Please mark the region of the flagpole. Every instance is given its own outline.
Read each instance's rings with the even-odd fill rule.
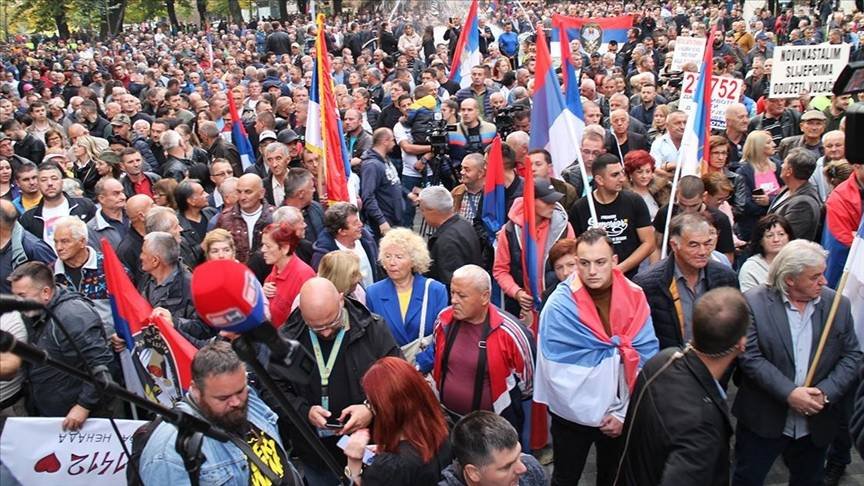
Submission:
[[[536,29],[532,20],[530,15],[524,7],[520,0],[516,0],[517,5],[521,8],[523,12],[526,16],[528,20],[530,26],[532,30],[532,32],[536,32]]]
[[[388,24],[391,22],[399,7],[401,2],[401,0],[397,0],[395,5],[391,12],[390,16],[388,18]]]
[[[808,387],[812,385],[816,369],[818,365],[833,324],[838,308],[843,296],[843,291],[847,283],[850,273],[850,269],[851,263],[861,241],[861,237],[856,237],[853,241],[846,262],[845,262],[842,276],[835,291],[835,295],[815,353],[809,369],[803,386]]]
[[[677,187],[681,171],[681,151],[679,151],[678,159],[673,177],[670,199],[667,205],[667,211],[661,249],[661,259],[665,258],[667,254],[667,249],[669,234],[670,223],[672,218],[673,207],[677,198],[676,195]]]

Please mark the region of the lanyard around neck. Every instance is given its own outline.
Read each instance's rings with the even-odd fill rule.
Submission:
[[[331,351],[325,364],[318,337],[313,331],[309,331],[311,341],[315,357],[321,380],[321,406],[325,409],[329,410],[329,379],[337,356],[341,347],[345,332],[344,326],[338,333]]]

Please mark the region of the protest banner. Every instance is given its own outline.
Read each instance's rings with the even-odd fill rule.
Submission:
[[[770,96],[778,98],[797,98],[801,92],[805,91],[812,96],[826,94],[830,94],[834,83],[849,60],[850,44],[839,44],[835,45],[824,43],[810,46],[778,46],[774,49],[770,88]]]
[[[705,48],[706,38],[690,37],[677,37],[675,41],[675,48],[670,70],[673,72],[678,72],[682,71],[683,66],[689,63],[695,64],[698,69],[701,64]]]
[[[126,468],[128,459],[108,419],[91,418],[85,421],[81,429],[76,432],[62,430],[63,417],[47,418],[12,417],[7,419],[0,436],[0,455],[3,459],[3,464],[20,483],[25,485],[42,484],[54,484],[66,486],[114,486],[126,483]],[[115,420],[127,446],[131,451],[131,435],[146,421],[126,420]]]
[[[711,128],[722,130],[726,128],[725,113],[728,106],[739,101],[744,85],[742,80],[726,76],[712,78],[711,117]],[[692,105],[695,87],[698,80],[698,73],[685,72],[682,84],[682,93],[679,102],[678,108],[688,113],[692,113]]]

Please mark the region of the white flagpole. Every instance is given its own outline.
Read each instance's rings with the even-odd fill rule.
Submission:
[[[667,254],[667,250],[670,224],[672,217],[673,207],[677,198],[677,187],[681,172],[681,152],[679,149],[678,160],[673,178],[669,203],[668,202],[664,232],[662,238],[661,259],[665,258]]]

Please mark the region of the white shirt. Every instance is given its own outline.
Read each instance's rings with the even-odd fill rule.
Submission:
[[[274,204],[277,207],[281,206],[284,200],[285,194],[284,185],[279,183],[279,182],[274,176],[272,179],[272,185]]]
[[[56,251],[53,237],[57,221],[61,218],[69,215],[70,207],[67,199],[63,196],[63,201],[61,205],[51,208],[43,205],[42,213],[43,221],[43,240]]]
[[[350,251],[356,254],[360,261],[360,271],[362,278],[361,285],[365,288],[367,288],[374,283],[374,275],[371,263],[362,245],[359,241],[355,242],[353,248],[346,247],[336,240],[337,249]]]
[[[655,159],[655,168],[661,168],[668,163],[677,164],[679,157],[679,148],[676,148],[668,133],[666,133],[652,143],[650,154]]]
[[[418,159],[418,157],[403,150],[401,150],[402,156],[402,176],[418,177],[422,177],[421,173],[416,170],[414,166]],[[401,144],[402,141],[406,141],[409,143],[413,143],[413,135],[400,123],[395,124],[393,131],[395,140],[397,144]],[[427,167],[427,174],[431,176],[431,168]]]
[[[254,231],[254,227],[261,214],[263,206],[259,206],[259,208],[253,213],[248,213],[242,210],[241,211],[241,215],[247,225],[247,229],[248,243],[251,249],[253,241]]]

